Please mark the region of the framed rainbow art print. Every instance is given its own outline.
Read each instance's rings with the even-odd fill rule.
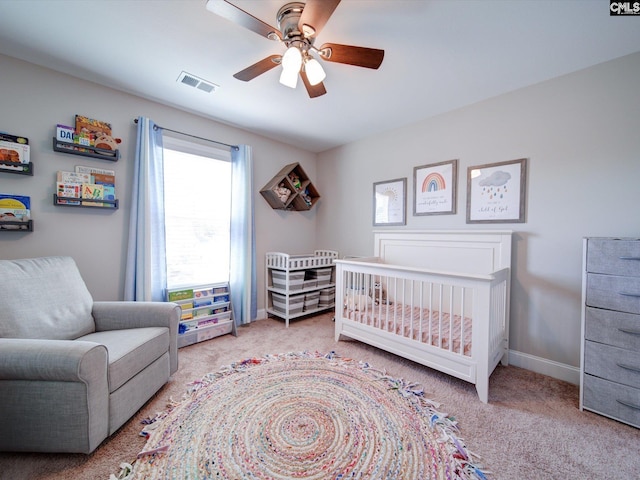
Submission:
[[[456,214],[456,201],[457,197],[456,192],[458,165],[458,159],[443,162],[414,167],[414,207],[413,212],[415,216],[424,215]]]

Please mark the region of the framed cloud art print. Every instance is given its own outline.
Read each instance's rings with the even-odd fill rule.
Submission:
[[[525,223],[526,180],[527,158],[509,161],[469,167],[467,178],[467,223]]]
[[[451,160],[445,162],[437,163],[416,167],[414,169],[414,206],[413,211],[414,215],[431,215],[452,214],[456,214],[456,195],[457,173],[458,160]]]
[[[394,226],[406,224],[406,178],[402,178],[392,180],[373,183],[373,226]]]

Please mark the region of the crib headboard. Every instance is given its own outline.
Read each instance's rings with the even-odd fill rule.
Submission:
[[[512,231],[498,230],[479,231],[475,230],[399,230],[395,231],[374,231],[374,254],[386,263],[456,273],[487,274],[511,266],[511,253]]]

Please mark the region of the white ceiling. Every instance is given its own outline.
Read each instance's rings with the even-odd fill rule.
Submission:
[[[300,81],[295,91],[279,84],[279,67],[245,83],[231,75],[271,54],[282,54],[285,47],[205,10],[206,0],[0,0],[0,53],[15,57],[182,109],[312,151],[318,152],[395,128],[640,50],[640,17],[609,17],[609,0],[342,0],[317,39],[316,45],[329,42],[385,49],[385,59],[378,71],[324,61],[326,95],[310,100]],[[276,26],[275,13],[288,0],[234,0],[234,4],[270,25]],[[175,81],[183,70],[221,86],[211,95]]]

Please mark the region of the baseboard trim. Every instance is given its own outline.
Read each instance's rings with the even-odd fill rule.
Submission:
[[[546,359],[517,351],[509,350],[509,364],[518,367],[532,371],[577,385],[580,385],[580,369],[575,367]]]

